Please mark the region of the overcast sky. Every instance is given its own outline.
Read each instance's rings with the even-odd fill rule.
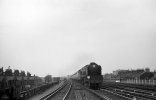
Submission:
[[[40,76],[44,76],[48,74],[55,76],[60,76],[75,73],[79,69],[85,65],[91,62],[95,62],[102,66],[103,74],[112,72],[113,70],[122,69],[131,69],[144,68],[148,67],[152,70],[156,69],[156,0],[0,0],[0,67],[8,68],[9,65],[13,69],[18,69],[31,72],[32,73]]]

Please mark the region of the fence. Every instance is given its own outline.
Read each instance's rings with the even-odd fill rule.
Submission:
[[[129,79],[125,80],[121,80],[122,83],[127,83],[138,84],[151,85],[156,85],[156,80],[146,80],[132,79]]]

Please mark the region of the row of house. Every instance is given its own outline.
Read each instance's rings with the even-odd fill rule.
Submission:
[[[110,81],[108,80],[113,81],[117,81],[132,80],[132,79],[135,80],[133,79],[138,80],[156,80],[156,72],[154,71],[155,72],[151,72],[149,68],[144,68],[146,69],[139,69],[133,70],[135,69],[131,70],[119,70],[113,71],[113,73],[103,75],[103,79],[106,81]]]

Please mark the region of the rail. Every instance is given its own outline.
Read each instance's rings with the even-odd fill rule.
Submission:
[[[88,88],[82,85],[80,86],[82,87],[91,93],[95,95],[101,99],[104,100],[112,100],[112,99],[104,95],[102,95],[96,92],[95,91]],[[76,82],[75,81],[75,83],[76,83]],[[78,83],[77,82],[77,84],[78,84]]]
[[[64,97],[63,100],[67,100],[67,98],[70,92],[72,87],[72,83],[71,82],[70,87]]]
[[[111,88],[107,88],[105,89],[101,89],[101,90],[112,93],[113,94],[118,95],[130,100],[135,97],[142,100],[152,100],[150,99],[155,100],[156,97],[154,96],[141,93],[134,92],[123,89]]]
[[[52,92],[40,98],[39,100],[49,100],[47,99],[51,98],[65,87],[68,83],[66,81],[65,83],[60,86],[60,87],[56,89]],[[66,100],[69,93],[71,89],[72,85],[70,82],[70,87],[67,92],[63,98],[63,100]]]

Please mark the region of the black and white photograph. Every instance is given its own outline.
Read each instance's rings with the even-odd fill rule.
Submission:
[[[0,100],[156,100],[156,0],[0,0]]]

